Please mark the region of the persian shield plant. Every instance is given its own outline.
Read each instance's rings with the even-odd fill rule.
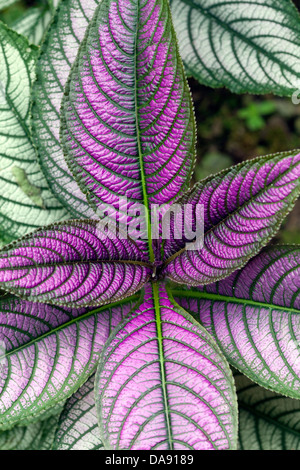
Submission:
[[[300,356],[300,297],[299,293],[300,249],[296,246],[267,245],[293,207],[300,193],[300,153],[296,151],[252,159],[209,177],[190,188],[195,160],[195,120],[186,72],[213,86],[225,85],[234,91],[273,92],[289,95],[299,72],[286,57],[300,51],[296,39],[287,52],[285,39],[299,27],[299,21],[278,29],[276,47],[260,43],[246,26],[252,19],[243,17],[245,2],[237,1],[241,25],[233,31],[245,48],[242,56],[234,54],[235,44],[216,69],[200,51],[218,53],[211,35],[202,50],[194,39],[196,20],[205,27],[214,20],[219,35],[230,34],[229,2],[201,1],[172,1],[175,32],[168,0],[62,0],[40,50],[4,25],[0,25],[4,71],[1,79],[5,90],[1,119],[7,120],[3,151],[4,166],[16,179],[0,174],[7,196],[1,189],[1,218],[4,246],[0,252],[0,321],[1,325],[0,400],[0,445],[4,448],[175,450],[236,449],[238,445],[238,397],[240,406],[240,448],[252,436],[253,420],[260,418],[259,427],[267,427],[268,441],[280,440],[284,431],[287,447],[299,446]],[[274,12],[286,19],[296,11],[289,2],[279,10],[277,1],[260,2],[254,25],[270,17],[269,34]],[[252,63],[244,57],[255,57],[263,72],[255,77]],[[43,181],[35,158],[36,149],[43,174]],[[268,404],[272,400],[278,404],[278,413]],[[274,85],[274,69],[282,73]],[[194,19],[187,10],[194,9],[198,12]],[[280,60],[275,47],[282,49]],[[15,69],[15,61],[24,66]]]

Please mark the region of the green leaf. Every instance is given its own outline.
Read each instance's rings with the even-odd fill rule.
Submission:
[[[251,102],[248,106],[239,110],[237,116],[245,120],[247,125],[250,130],[255,131],[262,129],[265,125],[265,121],[262,116],[268,115],[274,113],[276,109],[276,104],[272,101],[264,101],[260,103],[255,102]]]
[[[58,414],[45,420],[25,426],[16,426],[10,430],[2,432],[0,432],[0,450],[51,450],[53,443],[56,429],[60,415]]]
[[[67,402],[60,417],[53,446],[53,450],[98,450],[103,449],[103,445],[100,439],[100,431],[98,424],[95,402],[94,389],[94,375],[67,401]]]
[[[300,450],[300,401],[295,399],[287,398],[273,392],[264,389],[253,383],[246,377],[238,373],[234,375],[237,389],[239,409],[239,450]]]
[[[43,7],[30,8],[23,16],[12,24],[11,28],[15,30],[19,33],[27,37],[30,43],[38,45],[42,40],[50,22],[52,17],[51,10],[50,12],[49,7],[46,3]]]
[[[17,2],[19,0],[0,0],[0,10],[3,10],[7,8]]]
[[[263,94],[271,92],[280,95],[289,96],[300,87],[300,68],[298,59],[300,54],[300,20],[298,11],[290,0],[171,0],[171,5],[175,29],[177,33],[180,50],[187,72],[205,85],[213,87],[220,87],[224,86],[236,93],[250,92],[257,94]]]
[[[30,124],[30,89],[35,76],[34,70],[38,49],[34,46],[30,46],[27,39],[0,23],[0,40],[1,44],[0,53],[0,156],[0,238],[10,239],[19,237],[36,228],[69,217],[67,212],[54,197],[51,193],[37,163],[35,150],[31,141]]]
[[[225,154],[214,151],[206,153],[201,159],[200,162],[196,165],[195,172],[196,180],[198,181],[202,180],[215,173],[220,172],[228,167],[232,166],[233,164],[231,157]]]
[[[51,419],[51,418],[59,416],[62,412],[63,411],[66,401],[65,399],[55,404],[55,405],[48,408],[46,407],[45,409],[37,410],[37,412],[32,415],[28,415],[28,416],[21,420],[21,423],[18,423],[17,426],[24,427],[28,427],[32,425],[33,424],[37,424]],[[8,429],[12,429],[16,426],[15,425],[14,423],[10,428],[6,428]]]

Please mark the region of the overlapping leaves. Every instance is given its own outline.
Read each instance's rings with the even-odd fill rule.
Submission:
[[[6,241],[21,236],[37,227],[68,217],[68,213],[58,202],[50,192],[37,163],[35,151],[31,140],[30,125],[30,89],[35,76],[35,65],[37,54],[37,50],[34,46],[30,46],[27,40],[0,23],[0,39],[1,43],[0,58],[0,123],[1,127],[0,142],[0,244],[2,239]]]
[[[48,183],[53,192],[75,217],[89,217],[94,216],[94,212],[88,204],[84,195],[79,188],[65,162],[59,136],[60,124],[60,108],[65,85],[72,65],[76,57],[79,46],[84,37],[85,32],[89,22],[92,18],[98,3],[93,0],[64,0],[60,5],[57,14],[42,46],[36,70],[37,78],[33,88],[33,105],[32,109],[33,119],[33,131],[35,144],[38,150],[39,160]]]
[[[0,450],[50,450],[53,444],[56,428],[58,424],[59,414],[44,420],[42,420],[37,423],[33,423],[27,426],[16,426],[11,430],[0,432]]]
[[[299,195],[300,165],[298,151],[253,160],[203,181],[186,194],[193,166],[195,137],[192,106],[167,2],[163,0],[103,0],[92,18],[96,5],[94,1],[71,0],[62,3],[41,54],[35,91],[34,118],[35,138],[48,181],[62,202],[78,215],[90,216],[92,207],[99,217],[104,206],[116,209],[123,228],[134,222],[136,205],[143,202],[145,209],[146,240],[134,242],[121,231],[112,235],[95,220],[74,220],[42,228],[10,245],[0,252],[0,286],[21,298],[6,296],[0,298],[1,340],[4,344],[0,378],[0,427],[7,429],[19,422],[27,423],[69,398],[93,374],[99,361],[95,382],[96,404],[101,442],[96,434],[87,445],[84,440],[85,432],[91,437],[96,425],[92,396],[93,379],[68,401],[60,418],[54,444],[56,448],[99,448],[128,449],[231,449],[236,447],[237,423],[236,396],[232,376],[222,351],[232,363],[267,387],[299,397],[298,348],[298,281],[299,259],[297,248],[282,248],[259,255],[240,271],[216,283],[241,267],[270,240]],[[204,205],[204,245],[188,251],[186,240],[171,239],[153,246],[149,210],[157,203],[166,207],[175,201],[194,207],[190,223],[195,226],[196,205]],[[13,173],[23,191],[36,204],[40,195],[24,168]],[[164,279],[201,287],[191,290],[172,290],[181,306],[175,303]],[[120,198],[128,202],[133,212],[128,217],[119,206]],[[62,152],[59,139],[59,116],[65,157]],[[142,295],[119,301],[143,288]],[[89,307],[113,302],[117,303],[93,310]],[[194,320],[182,307],[191,311],[204,326]],[[281,83],[281,92],[287,93],[291,89]],[[291,77],[284,77],[291,86]]]
[[[122,239],[120,234],[113,234],[104,231],[102,224],[95,220],[74,220],[40,229],[34,233],[0,250],[0,285],[8,291],[28,300],[43,302],[56,305],[80,306],[95,306],[120,300],[138,291],[149,279],[152,273],[151,267],[135,243],[129,239]]]
[[[52,450],[100,450],[104,449],[102,442],[101,442],[95,403],[94,388],[94,375],[66,402],[63,411],[60,416],[55,434]]]
[[[52,18],[52,14],[48,2],[43,5],[44,6],[32,8],[21,17],[12,24],[11,28],[28,38],[29,43],[39,45],[41,42],[46,32],[50,22]]]

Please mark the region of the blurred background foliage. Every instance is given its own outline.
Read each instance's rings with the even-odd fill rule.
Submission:
[[[196,80],[189,78],[190,85],[194,101],[198,135],[197,156],[197,163],[195,169],[194,181],[202,179],[225,168],[253,157],[300,148],[300,105],[294,105],[290,99],[277,97],[272,95],[259,96],[246,94],[242,95],[235,95],[225,89],[213,89],[200,85]],[[0,19],[12,28],[33,8],[48,8],[49,2],[45,0],[21,0],[0,13]],[[300,200],[293,211],[286,220],[275,241],[282,243],[300,243]],[[299,10],[300,8],[300,0],[293,0]]]
[[[6,9],[0,12],[0,20],[9,25],[9,26],[13,26],[14,22],[20,20],[27,11],[33,7],[43,7],[49,4],[47,0],[22,0],[18,1]]]

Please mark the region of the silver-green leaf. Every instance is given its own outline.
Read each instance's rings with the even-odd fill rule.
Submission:
[[[100,429],[99,429],[95,403],[94,386],[94,376],[92,376],[66,403],[59,420],[53,446],[53,450],[103,450],[103,445],[100,438]]]
[[[2,432],[0,432],[0,450],[50,450],[52,447],[55,433],[59,417],[59,414],[48,419],[34,423],[27,426],[16,426],[10,430]]]
[[[0,10],[3,10],[9,7],[18,1],[16,0],[0,0]]]
[[[14,22],[11,26],[11,28],[28,38],[30,43],[38,45],[42,40],[44,36],[52,17],[52,13],[48,4],[46,4],[41,7],[31,8],[20,18]]]
[[[250,381],[247,377],[237,373],[235,376],[238,398],[239,408],[239,450],[300,450],[300,401],[295,399],[287,398],[263,388]]]
[[[171,5],[175,29],[177,33],[180,50],[188,74],[193,76],[203,84],[213,87],[226,87],[237,93],[248,92],[259,94],[272,93],[289,96],[300,88],[300,64],[298,59],[300,54],[300,20],[298,11],[290,0],[171,0]]]

